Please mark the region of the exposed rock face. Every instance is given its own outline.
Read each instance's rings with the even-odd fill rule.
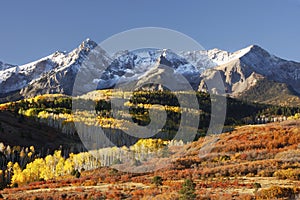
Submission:
[[[235,53],[237,56],[230,60],[226,63],[221,64],[214,68],[206,71],[200,76],[204,79],[209,79],[214,76],[217,72],[221,74],[225,87],[227,93],[235,97],[240,96],[245,92],[256,85],[259,80],[265,79],[265,81],[274,81],[280,83],[284,83],[292,87],[290,88],[300,94],[300,83],[299,78],[300,68],[300,64],[292,61],[287,61],[271,55],[266,51],[259,47],[254,45],[246,48]],[[205,90],[205,85],[202,80],[199,87],[199,90]]]
[[[61,93],[69,95],[79,95],[97,89],[112,88],[119,84],[135,81],[141,85],[146,84],[151,80],[161,80],[167,71],[173,78],[173,80],[178,80],[178,89],[184,84],[179,77],[184,77],[189,83],[194,90],[206,91],[208,88],[206,83],[210,82],[210,89],[217,93],[226,93],[234,97],[241,97],[247,91],[256,86],[260,80],[286,84],[286,88],[293,90],[293,94],[300,95],[300,63],[284,60],[270,54],[259,46],[253,45],[233,53],[217,49],[196,51],[188,51],[175,53],[167,49],[141,49],[133,51],[122,51],[118,52],[113,55],[109,55],[94,42],[87,38],[79,47],[68,53],[58,51],[46,57],[34,62],[20,66],[10,65],[0,62],[0,97],[3,101],[8,99],[12,94],[15,98],[30,97],[41,94],[52,93]],[[218,91],[215,81],[218,75],[223,81],[225,87],[225,91]],[[153,89],[163,88],[163,86],[156,86]],[[265,87],[273,84],[263,84]],[[74,94],[74,84],[74,82],[76,89]]]

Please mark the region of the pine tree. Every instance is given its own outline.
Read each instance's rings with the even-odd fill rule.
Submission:
[[[158,176],[154,176],[152,180],[152,183],[155,184],[156,187],[158,187],[164,184],[161,182],[163,181],[162,177]]]
[[[178,192],[181,194],[180,199],[183,200],[191,200],[196,199],[195,188],[196,185],[195,184],[191,179],[186,179],[183,184],[181,190]]]

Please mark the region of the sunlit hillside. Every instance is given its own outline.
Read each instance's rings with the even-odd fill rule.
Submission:
[[[255,199],[296,198],[299,192],[300,160],[299,109],[294,107],[284,107],[250,103],[227,98],[227,113],[222,134],[206,134],[210,120],[210,96],[204,93],[196,93],[200,109],[192,109],[180,106],[173,92],[139,92],[131,93],[107,91],[98,91],[82,96],[73,98],[62,95],[44,95],[0,105],[1,131],[6,139],[1,145],[1,180],[2,196],[10,199],[29,198],[34,195],[44,199],[84,199],[97,197],[99,199],[148,199],[154,197],[164,199]],[[192,115],[201,118],[194,141],[175,140],[183,111],[187,111]],[[163,120],[162,112],[166,113],[165,123],[159,133],[150,138],[135,137],[125,134],[132,122],[142,127],[154,120]],[[117,107],[117,116],[113,110],[113,102],[122,99],[121,107]],[[155,118],[151,118],[150,109],[156,109]],[[99,138],[94,134],[103,129],[103,135]],[[107,137],[113,144],[104,142]],[[163,106],[152,106],[158,104]]]

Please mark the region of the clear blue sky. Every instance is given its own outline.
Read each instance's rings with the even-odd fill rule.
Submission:
[[[40,1],[9,0],[0,2],[0,60],[11,64],[24,64],[48,55],[57,50],[68,51],[76,47],[87,37],[99,42],[114,34],[133,28],[149,26],[170,28],[186,34],[200,43],[205,49],[217,48],[234,51],[252,44],[258,44],[273,54],[286,59],[300,61],[300,0],[230,0],[174,1],[168,0],[164,1],[152,0],[112,0],[102,1],[98,0],[80,1],[62,0]]]

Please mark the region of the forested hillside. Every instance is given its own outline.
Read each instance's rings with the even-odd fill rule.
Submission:
[[[83,155],[70,155],[69,159],[62,158],[59,151],[42,159],[37,159],[21,171],[18,164],[9,164],[13,179],[12,188],[7,188],[1,192],[2,196],[11,199],[28,198],[37,197],[43,199],[85,199],[89,198],[106,199],[150,199],[154,197],[164,199],[242,199],[299,199],[300,188],[299,163],[299,120],[289,120],[285,122],[263,125],[253,125],[237,128],[233,131],[219,135],[218,140],[214,145],[210,153],[199,157],[199,153],[205,141],[202,137],[198,141],[182,146],[185,151],[179,151],[175,145],[171,153],[167,158],[171,164],[155,172],[139,173],[122,172],[114,168],[98,167],[94,170],[76,170],[76,166],[95,162],[84,162]],[[146,144],[160,144],[156,142],[147,140],[139,142]],[[154,145],[155,149],[160,146]],[[28,176],[29,172],[34,173]],[[31,181],[27,177],[32,177]]]
[[[241,176],[278,177],[298,180],[298,166],[296,161],[289,162],[289,167],[285,167],[286,163],[279,160],[280,152],[288,150],[295,150],[296,155],[299,141],[295,125],[286,125],[282,128],[270,125],[250,125],[271,122],[266,119],[276,119],[281,121],[293,118],[299,118],[300,109],[296,107],[285,107],[245,102],[227,97],[227,109],[224,132],[231,131],[216,137],[217,145],[204,157],[197,157],[202,145],[210,136],[205,137],[211,118],[211,101],[216,101],[218,96],[210,96],[206,93],[196,93],[200,109],[192,109],[180,105],[175,93],[167,91],[137,91],[131,96],[126,92],[113,93],[113,90],[105,90],[74,98],[63,95],[44,95],[0,105],[0,131],[4,141],[1,145],[1,187],[25,187],[30,182],[41,181],[49,187],[53,181],[61,184],[60,180],[66,176],[69,180],[69,185],[75,186],[71,182],[78,185],[86,184],[97,185],[98,181],[90,178],[91,183],[86,183],[86,179],[78,179],[85,171],[96,170],[105,170],[109,166],[113,166],[112,178],[113,182],[119,182],[124,174],[117,170],[125,171],[146,172],[139,178],[135,179],[133,174],[129,175],[125,182],[140,182],[146,186],[153,175],[162,177],[161,182],[157,177],[154,181],[158,187],[162,184],[175,195],[174,191],[178,190],[183,177],[189,177],[196,182],[196,187],[215,187],[210,184],[221,184],[219,178],[230,177],[226,183],[235,188],[244,187],[255,187],[250,183],[239,183],[239,179],[233,181],[232,177]],[[123,129],[131,118],[139,126],[145,126],[151,122],[149,110],[155,104],[163,105],[154,109],[165,109],[167,116],[163,129],[151,138],[143,139],[127,135]],[[193,143],[173,139],[178,130],[183,109],[200,118],[197,134]],[[89,152],[80,140],[85,139],[78,131],[76,124],[82,124],[86,128],[84,133],[86,138],[100,127],[115,146],[92,147]],[[112,102],[117,99],[121,99],[125,104],[120,107],[113,107]],[[110,179],[97,178],[103,183],[110,184]],[[149,168],[156,169],[160,172],[155,173],[144,170]],[[114,118],[112,109],[116,109],[119,119]],[[168,171],[159,171],[163,165],[168,166]],[[144,185],[140,195],[147,192]],[[129,109],[129,115],[124,113],[124,108]],[[244,128],[237,128],[242,125],[249,125]],[[187,100],[191,93],[186,92]],[[202,195],[198,189],[196,195]],[[121,194],[132,196],[139,194]],[[267,168],[267,164],[275,167]],[[154,191],[159,194],[159,190]]]

